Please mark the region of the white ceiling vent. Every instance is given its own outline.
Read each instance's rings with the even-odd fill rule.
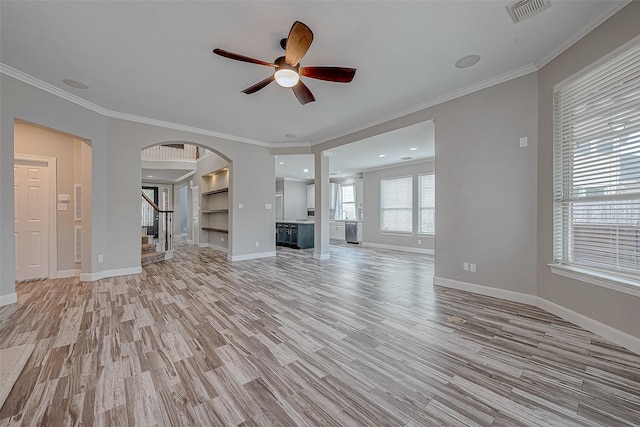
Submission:
[[[545,9],[551,7],[550,0],[519,0],[507,5],[507,9],[512,18],[515,23],[519,22],[540,12]]]

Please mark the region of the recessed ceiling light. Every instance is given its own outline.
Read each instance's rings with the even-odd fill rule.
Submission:
[[[417,147],[412,147],[410,148],[408,148],[410,149],[408,150],[415,151],[419,148]]]
[[[77,89],[87,89],[90,87],[89,86],[81,82],[75,80],[69,79],[64,79],[61,81],[67,85]]]
[[[149,175],[146,177],[150,178],[153,178],[153,175]]]
[[[288,138],[295,138],[298,136],[296,135],[291,133],[287,133],[285,136]]]
[[[378,157],[381,158],[385,157],[387,155],[383,154],[378,154]]]
[[[480,61],[480,56],[478,55],[468,55],[458,60],[454,65],[458,68],[467,68],[472,66],[476,64]]]
[[[302,171],[305,172],[309,172],[309,169],[306,169],[306,168]]]
[[[278,162],[279,165],[283,165],[286,164],[282,161]]]

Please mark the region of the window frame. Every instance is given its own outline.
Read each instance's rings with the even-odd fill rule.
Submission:
[[[414,193],[413,182],[413,175],[407,175],[405,176],[399,176],[380,179],[380,187],[379,225],[379,232],[383,234],[414,235],[414,218],[413,197]],[[396,208],[398,207],[390,208],[385,208],[383,205],[383,183],[390,181],[405,180],[409,179],[409,191],[410,195],[409,200],[409,207]],[[402,211],[408,211],[410,214],[409,229],[408,231],[402,230],[383,229],[384,213],[385,210]]]
[[[554,171],[553,216],[553,262],[548,264],[552,273],[633,295],[640,296],[640,265],[631,273],[618,265],[613,268],[601,268],[597,265],[584,265],[572,262],[569,254],[571,242],[570,227],[577,222],[570,216],[575,215],[575,205],[583,200],[593,200],[606,203],[604,208],[611,210],[616,203],[625,199],[610,195],[593,194],[599,198],[576,198],[573,180],[576,176],[572,174],[565,180],[567,169],[559,166],[568,161],[565,156],[570,147],[564,143],[561,136],[564,129],[559,125],[560,120],[569,113],[560,111],[560,97],[563,91],[576,90],[577,84],[583,79],[605,80],[611,76],[606,75],[605,70],[613,75],[611,68],[622,58],[629,55],[635,55],[635,63],[640,65],[640,46],[636,43],[628,43],[585,69],[555,86],[553,90],[554,147],[553,167]],[[605,159],[622,161],[621,150],[613,148]],[[625,141],[635,142],[638,133],[627,133]],[[593,140],[591,149],[598,151],[602,140]],[[604,108],[588,110],[590,114],[598,113],[607,114]],[[626,200],[631,200],[631,204],[639,198],[637,190]],[[625,225],[622,221],[611,222],[611,227]],[[634,100],[630,108],[640,108],[640,104]],[[611,188],[615,187],[616,181],[611,180],[606,182]],[[615,96],[615,92],[612,90],[604,96]],[[573,165],[575,155],[569,162]],[[587,144],[587,138],[582,143]]]
[[[435,236],[435,190],[436,186],[435,181],[435,172],[430,172],[428,173],[424,173],[418,174],[417,187],[418,194],[417,221],[418,219],[417,228],[417,235],[430,236]],[[433,201],[432,206],[427,207],[423,206],[421,182],[422,178],[428,176],[433,177],[433,183],[432,187],[433,195]],[[421,223],[422,217],[422,213],[423,209],[428,209],[433,212],[433,216],[432,231],[422,231]]]

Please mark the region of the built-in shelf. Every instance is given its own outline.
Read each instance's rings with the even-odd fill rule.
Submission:
[[[203,210],[200,212],[204,214],[215,213],[227,213],[230,211],[227,209],[215,209],[211,210]]]
[[[223,188],[210,191],[202,193],[202,196],[207,196],[216,194],[225,193],[229,191],[229,190],[228,186],[227,188]]]
[[[217,228],[209,227],[202,227],[202,230],[206,231],[210,231],[224,233],[228,233],[228,230],[226,229]]]

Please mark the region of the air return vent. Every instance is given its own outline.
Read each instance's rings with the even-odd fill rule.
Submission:
[[[550,0],[519,0],[507,5],[508,11],[512,18],[515,23],[519,22],[536,14],[547,8],[551,7]]]

